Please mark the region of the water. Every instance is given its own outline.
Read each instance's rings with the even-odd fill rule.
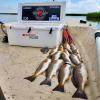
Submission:
[[[5,22],[3,23],[10,22],[17,21],[17,19],[18,15],[8,15],[0,14],[0,21]],[[86,20],[86,16],[66,16],[66,20],[70,20],[72,18],[76,20]],[[87,21],[92,24],[95,28],[100,29],[100,23],[97,22]]]
[[[0,14],[0,21],[1,21],[5,23],[10,22],[17,21],[17,15],[11,15],[5,14],[7,15],[3,14]]]
[[[86,22],[86,16],[66,16],[66,20],[72,19],[72,18],[76,20],[85,20]]]
[[[69,20],[73,18],[74,19],[79,21],[80,20],[84,20],[91,24],[91,26],[92,24],[94,28],[99,29],[100,29],[100,22],[87,21],[86,16],[66,16],[66,20]]]

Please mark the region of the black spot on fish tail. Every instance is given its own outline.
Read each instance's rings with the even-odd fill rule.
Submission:
[[[65,92],[64,87],[64,85],[58,85],[52,90],[54,91]]]
[[[79,98],[84,99],[88,99],[88,98],[85,92],[79,89],[77,89],[77,90],[72,97],[73,98]]]
[[[29,81],[32,82],[37,78],[34,76],[30,76],[28,77],[23,78]]]
[[[48,80],[46,79],[39,84],[41,85],[46,85],[51,86],[51,80]]]

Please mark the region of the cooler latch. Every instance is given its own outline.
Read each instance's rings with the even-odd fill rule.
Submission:
[[[32,32],[31,31],[31,27],[30,26],[27,32],[28,33]]]
[[[52,34],[53,29],[51,27],[49,33],[50,34]]]

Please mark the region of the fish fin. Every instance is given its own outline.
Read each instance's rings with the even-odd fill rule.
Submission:
[[[52,90],[54,91],[65,92],[64,89],[64,85],[58,85]]]
[[[34,76],[30,76],[28,77],[23,78],[29,81],[32,82],[37,78]]]
[[[46,79],[39,84],[41,85],[46,85],[51,86],[51,80],[48,80]]]
[[[79,89],[77,89],[77,90],[72,97],[73,98],[77,98],[88,99],[88,98],[85,92]]]

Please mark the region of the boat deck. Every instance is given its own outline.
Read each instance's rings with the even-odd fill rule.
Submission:
[[[4,44],[1,42],[2,36],[2,34],[0,34],[0,84],[4,94],[6,98],[6,100],[82,100],[80,99],[74,99],[71,97],[75,91],[76,90],[74,86],[72,85],[71,81],[67,82],[65,85],[66,92],[64,93],[56,92],[52,92],[52,90],[57,84],[57,79],[55,76],[52,80],[52,85],[51,87],[47,86],[41,86],[39,85],[41,81],[43,81],[45,77],[45,75],[42,75],[35,80],[34,82],[30,83],[29,81],[25,80],[24,81],[24,77],[31,75],[35,70],[38,67],[39,63],[48,55],[40,53],[40,48],[25,47],[13,46],[9,46],[8,44]],[[86,64],[89,76],[89,84],[86,88],[86,92],[88,96],[89,99],[87,100],[100,100],[100,94],[99,89],[100,91],[100,86],[98,78],[98,74],[97,69],[98,69],[95,43],[94,36],[94,34],[92,33],[96,32],[92,29],[91,29],[84,27],[70,27],[69,29],[73,36],[76,42],[77,48],[79,48],[79,50],[85,63]]]

